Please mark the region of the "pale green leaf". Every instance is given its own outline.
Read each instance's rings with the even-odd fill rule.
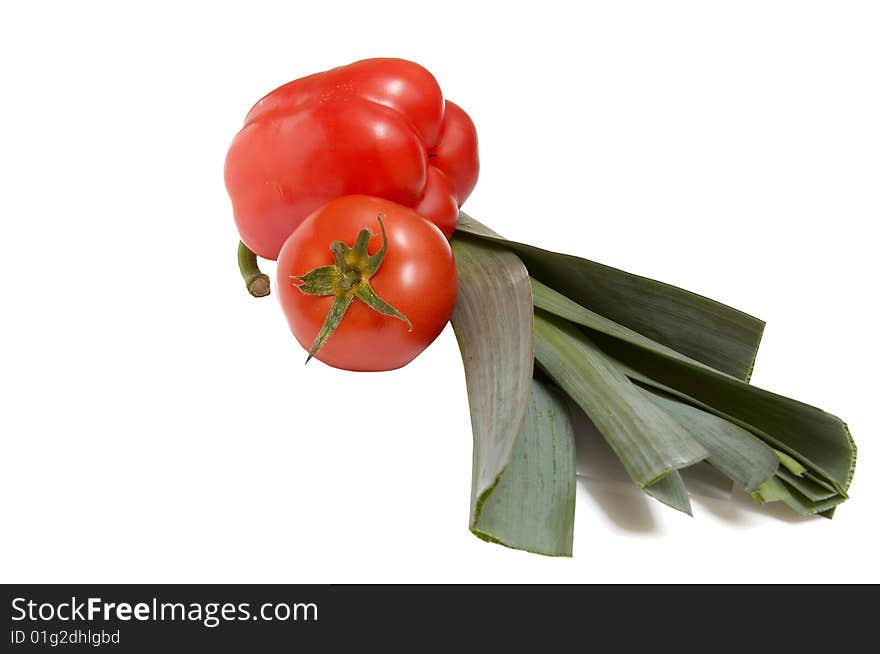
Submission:
[[[670,507],[678,510],[689,515],[693,515],[688,493],[681,475],[677,470],[673,470],[654,483],[644,488],[644,492]]]
[[[502,249],[487,246],[472,240],[455,238],[453,243],[458,279],[458,295],[456,307],[451,320],[459,345],[464,365],[474,441],[471,501],[471,525],[475,521],[477,503],[484,493],[496,484],[501,473],[510,461],[515,441],[527,409],[533,362],[533,309],[530,285],[526,269],[515,255]]]
[[[774,475],[766,481],[755,491],[751,493],[752,497],[761,503],[767,503],[779,501],[783,501],[789,498],[790,494],[787,488],[781,480]]]
[[[708,462],[748,492],[753,492],[776,472],[779,463],[774,451],[752,433],[717,416],[682,402],[652,391],[644,390],[645,395],[673,417],[698,441],[709,451]]]
[[[535,311],[535,357],[542,368],[583,410],[606,439],[634,481],[641,487],[649,486],[670,472],[704,459],[709,454],[686,430],[644,396],[585,335],[569,323],[549,314]]]
[[[803,476],[806,471],[806,468],[793,458],[784,452],[774,449],[774,452],[778,458],[780,463],[791,473],[799,477]]]
[[[516,548],[548,555],[571,556],[572,548],[576,485],[574,431],[566,402],[558,392],[539,380],[532,380],[527,412],[514,446],[511,459],[494,486],[484,493],[478,504],[472,531],[481,538]]]

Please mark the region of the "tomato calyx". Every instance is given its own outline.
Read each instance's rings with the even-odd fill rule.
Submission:
[[[293,285],[304,294],[318,296],[336,296],[309,352],[306,363],[320,350],[340,324],[352,302],[357,298],[378,313],[402,320],[412,332],[412,324],[406,316],[380,297],[371,286],[369,280],[379,269],[387,251],[387,238],[381,212],[378,217],[382,240],[381,248],[373,255],[368,254],[368,245],[373,234],[367,227],[360,229],[352,248],[341,241],[334,241],[329,245],[334,259],[334,264],[318,267],[301,276],[290,276]]]

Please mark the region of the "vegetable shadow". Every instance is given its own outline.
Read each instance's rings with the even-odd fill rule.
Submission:
[[[594,501],[610,522],[623,531],[648,535],[660,533],[660,528],[652,512],[651,499],[643,493],[635,490],[623,466],[591,421],[577,406],[572,405],[571,412],[575,435],[576,461],[578,483]]]

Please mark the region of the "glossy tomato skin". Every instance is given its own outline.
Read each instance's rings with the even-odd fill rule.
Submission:
[[[329,245],[338,240],[351,246],[360,230],[366,226],[374,233],[368,247],[372,255],[382,246],[378,218],[381,213],[388,240],[384,261],[370,282],[376,293],[408,318],[413,326],[412,331],[399,319],[378,313],[355,298],[336,331],[314,357],[333,367],[356,371],[376,371],[396,369],[410,362],[436,338],[449,320],[455,305],[457,289],[455,265],[450,245],[440,230],[413,210],[388,200],[362,195],[353,195],[337,198],[313,212],[285,242],[278,257],[277,274],[278,295],[292,333],[305,350],[309,350],[331,307],[334,297],[302,294],[290,280],[290,276],[301,276],[318,267],[334,264]]]
[[[311,212],[335,197],[351,194],[365,194],[384,198],[416,209],[451,238],[460,206],[472,192],[479,171],[476,132],[470,118],[458,106],[444,100],[436,79],[420,65],[400,59],[368,59],[290,82],[264,97],[250,110],[243,128],[234,139],[227,155],[224,174],[240,236],[249,248],[264,258],[276,259],[282,243]]]

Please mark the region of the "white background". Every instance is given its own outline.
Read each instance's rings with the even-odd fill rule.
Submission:
[[[3,234],[2,409],[0,413],[0,581],[427,582],[879,581],[877,519],[880,485],[877,376],[877,234],[880,211],[880,15],[869,2],[422,3],[373,1],[355,3],[105,3],[4,3],[0,23],[2,141],[0,155]],[[255,301],[245,293],[234,262],[237,237],[221,175],[225,150],[251,104],[268,90],[293,78],[367,56],[413,58],[434,72],[446,94],[472,114],[481,138],[482,178],[465,209],[507,236],[570,252],[689,288],[758,315],[768,324],[753,383],[822,407],[847,419],[861,452],[851,498],[833,520],[788,518],[781,511],[752,508],[741,495],[728,500],[695,499],[695,518],[688,518],[613,483],[579,482],[574,558],[544,558],[480,542],[467,531],[472,440],[462,366],[449,328],[414,364],[390,374],[353,374],[309,363],[288,331],[275,297]]]

